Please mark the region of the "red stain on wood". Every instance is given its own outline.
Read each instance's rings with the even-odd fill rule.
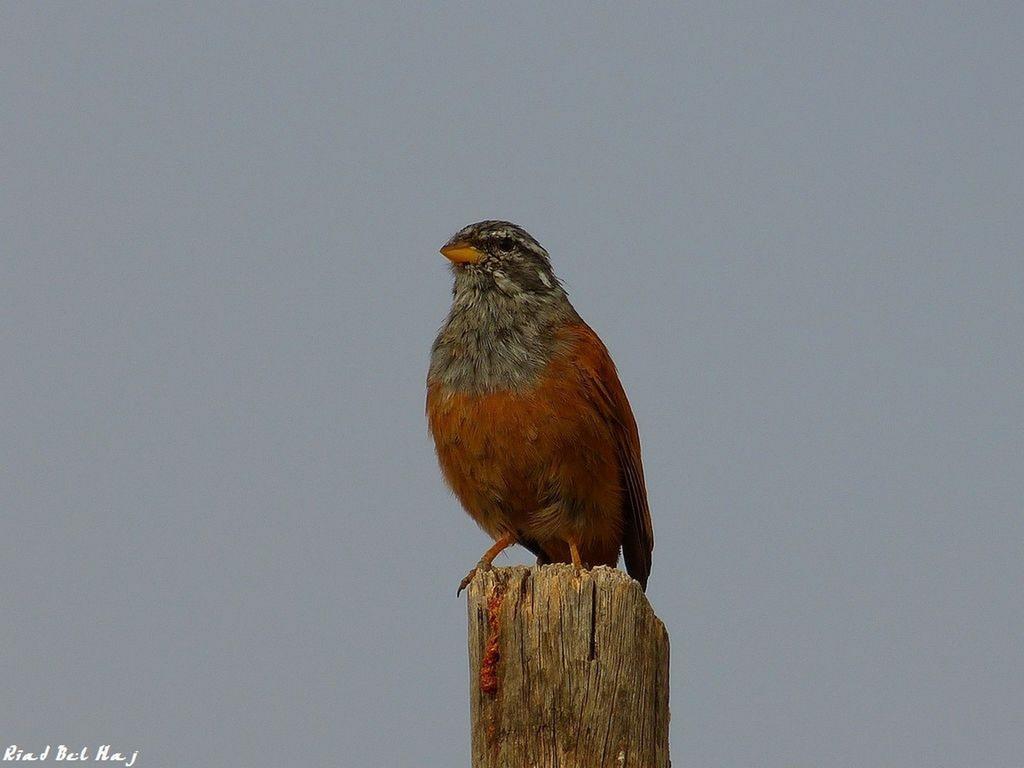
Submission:
[[[499,624],[498,617],[503,595],[498,588],[488,597],[487,612],[488,636],[480,672],[480,687],[483,692],[492,697],[496,696],[498,689],[498,664],[500,660],[499,636]]]

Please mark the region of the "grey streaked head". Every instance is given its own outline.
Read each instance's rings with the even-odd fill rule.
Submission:
[[[479,288],[494,287],[507,295],[522,293],[538,297],[562,294],[560,285],[552,270],[547,251],[524,229],[509,221],[486,220],[469,225],[458,232],[441,249],[441,253],[451,260],[457,281],[456,290],[460,279]]]

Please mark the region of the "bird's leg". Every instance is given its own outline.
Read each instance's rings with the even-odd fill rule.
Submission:
[[[495,542],[483,555],[476,566],[463,578],[457,591],[457,597],[468,586],[478,571],[486,571],[490,569],[495,558],[504,550],[516,542],[517,538],[515,534],[511,533],[506,533]]]
[[[567,542],[570,549],[572,564],[577,573],[578,574],[583,569],[583,565],[579,550],[577,541],[574,539],[568,539]]]

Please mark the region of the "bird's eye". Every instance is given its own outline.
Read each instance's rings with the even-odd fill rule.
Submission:
[[[511,252],[515,247],[515,242],[513,238],[509,237],[501,237],[496,242],[496,246],[499,251],[506,253]]]

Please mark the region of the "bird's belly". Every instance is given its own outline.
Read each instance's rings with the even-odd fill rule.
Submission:
[[[561,382],[553,387],[542,385],[531,391],[506,391],[477,395],[431,386],[428,390],[428,419],[445,479],[473,519],[495,538],[508,531],[542,541],[571,535],[581,540],[617,540],[621,523],[621,490],[612,437],[577,394],[565,390],[565,377],[546,378],[550,382]]]

